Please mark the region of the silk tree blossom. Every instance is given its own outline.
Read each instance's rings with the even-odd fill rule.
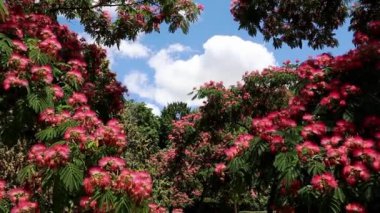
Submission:
[[[54,37],[50,37],[52,38],[48,38],[40,42],[39,45],[40,49],[50,55],[55,56],[58,54],[58,50],[59,52],[62,48],[62,46],[60,42]]]
[[[92,199],[92,198],[88,196],[84,196],[83,198],[82,196],[79,203],[81,207],[85,210],[96,210],[97,205],[97,201]]]
[[[23,52],[27,51],[28,48],[27,47],[21,40],[14,40],[16,39],[12,40],[12,42],[15,47],[17,51]]]
[[[31,196],[29,192],[22,188],[13,188],[15,189],[10,189],[7,193],[9,199],[13,204],[17,204],[19,202],[24,202],[29,200]]]
[[[365,140],[361,137],[360,136],[356,136],[354,137],[350,137],[345,140],[344,145],[348,148],[353,150],[359,148],[357,149],[370,148],[374,147],[374,142],[371,140]]]
[[[109,171],[119,171],[123,169],[124,168],[126,164],[124,159],[117,157],[104,157],[99,160],[98,165],[102,168]]]
[[[84,127],[80,126],[76,126],[78,127],[71,127],[67,128],[67,129],[64,135],[64,139],[67,140],[76,142],[81,143],[85,142],[87,139],[86,135],[86,131]]]
[[[367,212],[365,208],[362,204],[354,202],[352,203],[350,203],[345,206],[346,213],[365,213]]]
[[[56,168],[65,164],[66,164],[69,159],[70,153],[70,149],[68,145],[66,144],[57,144],[50,147],[47,147],[43,144],[37,144],[33,145],[28,154],[28,160],[33,163],[34,163],[39,166],[52,168]]]
[[[324,173],[322,174],[313,176],[311,183],[313,187],[314,188],[319,191],[324,192],[330,191],[338,187],[338,183],[335,178],[331,173]]]
[[[97,187],[101,188],[99,189],[104,189],[108,187],[111,187],[111,176],[108,172],[104,170],[99,167],[93,167],[89,169],[89,177],[88,177],[83,180],[83,184],[85,192],[88,194],[92,194]]]
[[[25,201],[20,201],[22,202],[18,202],[11,210],[10,213],[18,213],[35,212],[39,212],[38,205],[38,203],[37,202]]]
[[[21,72],[25,70],[28,66],[30,63],[30,59],[20,55],[16,53],[13,53],[9,59],[8,64],[8,65],[13,68],[19,70]]]
[[[70,98],[68,100],[68,104],[72,105],[73,106],[79,104],[79,105],[84,104],[86,104],[88,101],[86,96],[85,95],[85,94],[77,92],[74,92]]]
[[[140,171],[132,171],[127,169],[123,169],[117,179],[117,189],[123,190],[130,194],[133,199],[138,203],[150,197],[150,196],[152,192],[152,180],[150,174],[146,172]]]
[[[33,145],[30,149],[28,155],[28,160],[33,163],[34,163],[39,166],[44,166],[45,164],[44,153],[47,148],[45,144],[40,143]]]
[[[77,69],[73,69],[69,71],[68,71],[66,75],[67,79],[74,81],[80,84],[83,83],[84,79],[82,73]]]
[[[52,70],[50,66],[33,66],[31,69],[32,76],[32,80],[41,80],[48,84],[52,83],[53,79],[53,77]]]
[[[214,172],[219,176],[224,176],[224,172],[226,168],[226,165],[223,163],[219,163],[215,165],[215,169]]]
[[[329,167],[337,165],[341,165],[346,166],[349,161],[348,155],[348,151],[346,147],[344,146],[340,146],[342,147],[334,148],[326,148],[326,156],[324,160],[325,165],[329,166]]]
[[[7,184],[5,180],[0,179],[0,200],[4,199],[5,197],[6,199],[7,194],[5,190],[6,188],[6,186]]]
[[[322,122],[316,122],[311,124],[310,124],[306,126],[302,129],[301,134],[303,138],[307,138],[311,136],[322,136],[326,133],[327,129],[325,124]]]
[[[167,209],[166,208],[155,203],[149,203],[148,205],[149,209],[149,213],[167,213]]]
[[[370,179],[370,175],[369,171],[365,165],[361,162],[357,162],[351,165],[348,165],[343,168],[343,175],[349,185],[355,185],[357,182],[362,181],[368,181],[369,177]]]
[[[44,160],[46,165],[51,168],[55,168],[59,166],[61,166],[67,163],[69,159],[70,155],[70,149],[68,145],[66,144],[57,144],[47,148],[44,152]]]
[[[12,87],[14,86],[21,87],[26,87],[30,84],[29,83],[27,80],[19,78],[17,74],[18,73],[12,72],[8,72],[7,74],[6,72],[5,78],[3,82],[3,88],[4,90],[8,90]]]
[[[302,161],[306,161],[311,158],[320,153],[320,147],[316,144],[310,141],[305,141],[305,142],[296,146],[296,150],[299,157]]]
[[[54,98],[56,100],[60,99],[64,97],[64,92],[62,88],[63,87],[61,87],[57,85],[53,85],[51,88],[53,92]]]

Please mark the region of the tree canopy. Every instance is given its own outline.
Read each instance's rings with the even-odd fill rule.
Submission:
[[[240,28],[248,30],[249,34],[254,36],[259,32],[263,34],[266,41],[272,40],[274,47],[279,48],[285,43],[292,48],[303,46],[303,42],[306,41],[307,45],[315,49],[320,49],[326,46],[333,47],[338,46],[338,41],[334,32],[338,27],[342,26],[347,19],[351,18],[351,29],[364,31],[368,22],[379,18],[380,5],[379,1],[375,1],[361,0],[357,1],[347,0],[285,0],[232,0],[231,5],[231,11],[235,19],[240,24]]]
[[[153,31],[160,31],[160,26],[163,22],[169,25],[169,31],[173,32],[179,28],[184,32],[188,32],[190,23],[195,21],[202,10],[203,6],[195,3],[191,0],[99,0],[95,1],[85,0],[40,0],[36,1],[32,0],[5,0],[6,4],[12,7],[21,9],[31,13],[42,13],[48,15],[55,20],[60,14],[69,19],[73,19],[78,18],[84,27],[85,31],[95,38],[97,42],[110,46],[115,44],[119,44],[122,39],[134,40],[139,33],[149,33]],[[105,8],[113,10],[116,14],[110,14]]]

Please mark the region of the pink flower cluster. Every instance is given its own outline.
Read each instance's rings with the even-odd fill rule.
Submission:
[[[243,135],[239,135],[234,142],[233,146],[225,150],[225,153],[228,161],[234,158],[240,153],[241,153],[248,148],[249,148],[250,144],[250,142],[253,138],[253,136],[249,134],[241,134]]]
[[[124,159],[116,157],[104,157],[99,160],[97,167],[93,167],[89,169],[88,177],[85,178],[83,182],[85,192],[88,196],[82,198],[81,202],[81,206],[85,208],[96,209],[97,207],[97,201],[93,197],[95,194],[95,192],[101,192],[107,190],[111,190],[118,194],[126,194],[130,196],[136,203],[140,203],[144,201],[150,197],[152,192],[152,181],[151,177],[147,172],[141,171],[133,171],[125,168],[125,163]]]
[[[66,144],[57,144],[50,147],[47,147],[43,144],[39,143],[32,146],[29,151],[28,155],[28,159],[30,162],[42,167],[56,168],[60,166],[64,165],[68,162],[70,155],[70,149],[68,145]]]
[[[38,205],[37,202],[34,202],[29,199],[31,199],[31,195],[29,192],[22,188],[16,188],[10,189],[6,192],[6,183],[4,180],[0,180],[0,200],[4,199],[8,199],[11,203],[12,207],[10,211],[12,213],[38,213],[39,211]]]
[[[338,187],[338,183],[335,178],[331,173],[323,173],[325,174],[317,175],[313,176],[312,180],[311,181],[312,186],[317,190],[323,192],[330,191]]]
[[[149,209],[149,213],[167,213],[167,209],[166,208],[155,203],[150,203],[149,205],[148,203]]]

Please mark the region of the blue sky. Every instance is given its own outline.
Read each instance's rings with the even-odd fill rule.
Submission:
[[[303,49],[294,49],[284,46],[280,49],[274,49],[270,42],[266,44],[260,34],[253,38],[244,30],[238,30],[238,23],[234,21],[229,11],[230,0],[198,0],[197,2],[204,5],[205,9],[198,21],[190,27],[190,32],[186,35],[179,31],[173,34],[168,33],[166,25],[161,27],[161,33],[154,33],[140,36],[135,42],[123,41],[119,50],[114,47],[107,49],[111,63],[111,69],[117,73],[118,79],[129,88],[129,98],[145,102],[156,113],[168,103],[175,101],[184,101],[194,106],[200,103],[191,101],[191,96],[187,95],[192,89],[209,80],[223,81],[227,85],[234,84],[241,79],[242,74],[247,71],[259,70],[270,65],[277,65],[288,59],[293,61],[297,59],[304,60],[311,56],[326,52],[336,55],[342,54],[353,48],[352,41],[352,33],[347,30],[348,23],[336,32],[340,43],[338,48],[331,48],[315,51],[305,46]],[[91,40],[77,21],[60,20],[81,35]]]

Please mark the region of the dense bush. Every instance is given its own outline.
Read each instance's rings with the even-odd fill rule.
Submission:
[[[245,75],[242,83],[227,89],[220,83],[210,82],[197,91],[197,97],[207,98],[207,102],[200,109],[199,113],[189,115],[176,122],[173,131],[169,137],[173,145],[155,157],[152,161],[162,166],[157,178],[169,176],[173,183],[170,188],[171,198],[170,206],[179,207],[190,206],[197,202],[205,202],[205,198],[212,197],[222,203],[231,202],[235,207],[235,213],[244,200],[244,193],[251,191],[254,197],[258,196],[267,199],[266,208],[270,211],[276,209],[280,211],[291,210],[302,212],[379,212],[380,166],[380,68],[379,64],[380,38],[380,21],[372,21],[367,24],[367,34],[356,32],[354,42],[357,47],[346,54],[334,57],[326,53],[298,64],[287,63],[279,68],[270,68],[259,73],[255,72]]]
[[[124,151],[127,142],[124,127],[114,117],[124,106],[123,94],[126,90],[115,78],[115,74],[108,69],[105,51],[95,45],[89,45],[77,39],[78,36],[45,15],[25,13],[17,8],[9,7],[9,15],[0,25],[1,68],[0,77],[2,84],[0,89],[1,115],[1,142],[10,145],[15,144],[19,141],[27,141],[28,153],[28,165],[18,172],[18,181],[21,186],[16,188],[1,180],[1,211],[24,212],[50,211],[59,212],[76,210],[80,205],[82,209],[92,209],[96,211],[137,211],[143,207],[147,211],[146,201],[150,196],[152,188],[152,181],[149,174],[143,171],[134,171],[127,168],[124,159],[117,157]]]

